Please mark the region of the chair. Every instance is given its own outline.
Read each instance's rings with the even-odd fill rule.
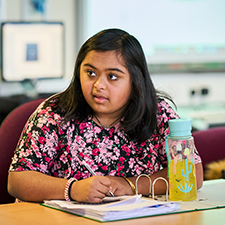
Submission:
[[[225,127],[216,127],[214,128],[210,128],[206,130],[198,131],[193,132],[193,134],[195,145],[202,159],[203,166],[204,172],[206,169],[206,164],[211,163],[209,162],[217,161],[223,159],[225,159],[225,144],[224,146],[225,138]]]
[[[14,202],[15,199],[11,196],[9,194],[7,191],[7,183],[8,171],[11,160],[12,157],[21,133],[24,126],[26,122],[30,116],[37,107],[44,99],[38,99],[26,103],[17,107],[5,118],[0,127],[0,204]]]

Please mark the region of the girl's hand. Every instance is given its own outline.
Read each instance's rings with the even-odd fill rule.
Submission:
[[[105,176],[110,179],[111,183],[111,190],[115,197],[116,196],[129,195],[133,195],[133,192],[129,184],[125,179],[121,177],[111,176]]]
[[[102,202],[102,200],[107,194],[108,196],[111,194],[109,194],[111,183],[110,179],[108,177],[102,176],[93,176],[89,178],[74,182],[71,188],[71,196],[75,201],[91,203],[98,203]]]

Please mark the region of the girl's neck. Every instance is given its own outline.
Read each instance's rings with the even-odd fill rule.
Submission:
[[[104,128],[109,128],[114,126],[121,120],[122,116],[116,117],[118,118],[109,119],[108,117],[106,118],[100,118],[95,114],[94,113],[93,119],[97,124]]]

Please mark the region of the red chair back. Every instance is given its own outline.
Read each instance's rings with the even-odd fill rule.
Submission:
[[[5,203],[9,203],[14,202],[15,199],[11,196],[9,194],[7,191],[7,183],[8,171],[11,161],[12,158],[19,139],[24,126],[27,120],[37,107],[44,99],[37,99],[39,100],[34,100],[21,105],[15,109],[5,118],[0,127],[0,197],[0,204]]]
[[[203,169],[206,169],[205,165],[213,161],[217,161],[223,159],[225,159],[225,144],[224,146],[225,138],[225,127],[214,127],[216,128],[212,128],[205,130],[193,132],[194,142],[195,140],[195,145],[202,159],[203,165]]]

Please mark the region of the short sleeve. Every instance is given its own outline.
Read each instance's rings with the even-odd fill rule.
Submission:
[[[180,118],[173,108],[164,100],[163,99],[159,99],[158,108],[158,112],[157,117],[158,125],[159,131],[158,129],[159,135],[159,143],[160,141],[159,147],[160,145],[159,152],[159,157],[163,167],[166,167],[167,165],[167,157],[165,147],[165,142],[166,136],[168,136],[170,134],[169,129],[169,120],[174,119],[178,119]],[[195,149],[195,157],[194,155],[195,160],[195,164],[202,162],[198,152],[196,148]]]
[[[170,105],[163,99],[159,98],[158,101],[158,107],[157,120],[158,126],[159,144],[159,159],[161,162],[163,167],[166,167],[167,165],[167,157],[165,149],[165,140],[167,135],[169,135],[169,120],[174,119],[178,119],[180,118],[171,105]]]
[[[57,154],[58,144],[58,127],[59,115],[53,113],[50,106],[44,108],[44,101],[36,110],[31,116],[27,122],[23,130],[12,160],[9,171],[25,171],[29,170],[41,172],[45,174],[49,174],[49,169],[54,159]]]

